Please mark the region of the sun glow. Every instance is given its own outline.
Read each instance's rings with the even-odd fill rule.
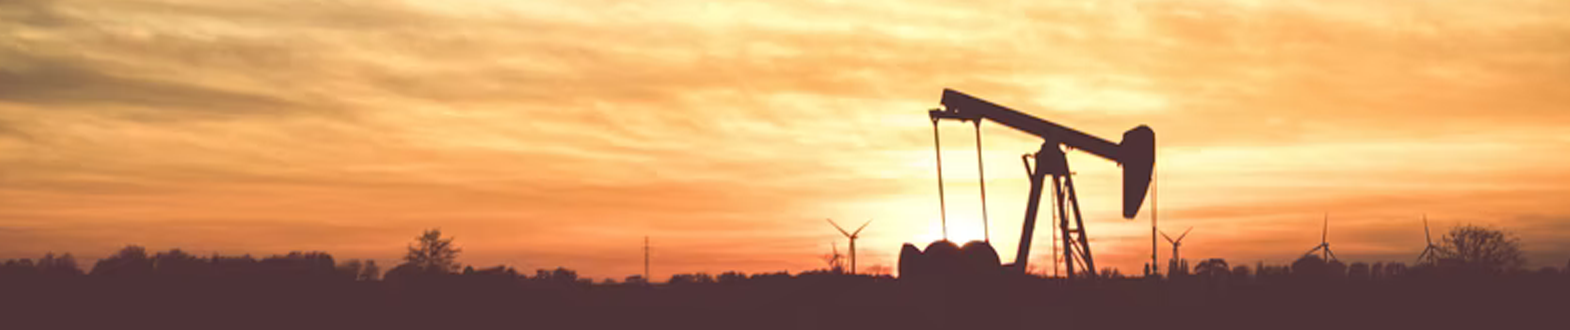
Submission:
[[[956,244],[962,245],[967,242],[986,240],[986,234],[980,218],[958,217],[952,217],[948,219],[947,234],[947,239]],[[926,229],[926,231],[917,237],[917,241],[911,243],[923,248],[928,244],[932,242],[944,239],[944,227],[941,220],[934,220]]]

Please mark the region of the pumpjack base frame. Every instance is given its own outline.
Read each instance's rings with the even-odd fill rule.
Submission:
[[[1053,141],[1046,141],[1034,156],[1036,167],[1031,169],[1028,162],[1026,163],[1031,181],[1031,188],[1026,211],[1022,236],[1014,265],[1022,272],[1028,268],[1029,252],[1044,187],[1047,175],[1052,177],[1054,201],[1052,201],[1057,217],[1063,252],[1064,262],[1069,279],[1075,279],[1079,274],[1075,271],[1076,265],[1083,268],[1086,275],[1096,277],[1096,269],[1081,211],[1078,205],[1077,193],[1074,187],[1072,173],[1069,169],[1064,152]]]

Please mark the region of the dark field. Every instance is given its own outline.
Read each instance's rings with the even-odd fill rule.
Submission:
[[[1239,329],[1315,328],[1388,329],[1563,329],[1570,307],[1570,276],[1548,272],[1466,276],[1419,269],[1393,278],[1315,277],[1288,274],[1259,276],[1186,276],[1173,279],[1101,279],[1076,281],[1004,275],[989,279],[916,282],[891,278],[821,273],[730,276],[671,284],[592,284],[582,280],[488,272],[362,280],[326,273],[266,274],[176,274],[111,275],[6,273],[0,280],[0,317],[8,329],[877,329],[1053,329],[1216,328]]]

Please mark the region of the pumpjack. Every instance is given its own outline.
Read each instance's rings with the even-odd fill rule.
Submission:
[[[1080,150],[1116,163],[1122,167],[1122,217],[1132,220],[1138,213],[1150,185],[1155,159],[1155,133],[1148,126],[1140,125],[1124,133],[1121,141],[1116,143],[1011,109],[950,89],[944,89],[941,100],[942,108],[930,110],[928,114],[934,126],[934,137],[939,159],[938,173],[940,206],[943,202],[941,147],[938,143],[938,123],[943,120],[955,120],[974,123],[977,127],[978,165],[980,161],[980,123],[985,119],[1042,138],[1043,142],[1038,152],[1021,156],[1031,185],[1018,250],[1012,264],[1000,264],[996,252],[987,241],[973,241],[960,248],[947,240],[946,233],[946,213],[943,217],[945,237],[922,250],[909,243],[902,247],[899,266],[902,277],[920,278],[961,274],[1001,273],[1009,271],[1022,274],[1028,269],[1030,247],[1040,204],[1047,177],[1051,177],[1054,212],[1058,220],[1068,277],[1072,281],[1076,276],[1075,265],[1081,266],[1085,274],[1095,278],[1096,269],[1069,167],[1065,157],[1065,149]],[[982,200],[985,219],[985,189],[983,176]]]

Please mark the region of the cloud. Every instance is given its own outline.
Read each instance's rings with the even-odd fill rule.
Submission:
[[[55,1],[51,0],[15,0],[0,4],[0,15],[13,24],[41,27],[54,27],[67,26],[81,23],[64,13],[60,11]]]
[[[0,100],[48,107],[97,106],[120,106],[219,113],[279,110],[298,106],[287,100],[260,94],[224,90],[200,86],[142,78],[120,77],[105,73],[84,63],[73,63],[60,59],[13,59],[6,61],[18,69],[0,70],[0,89],[7,91],[0,94]]]
[[[0,118],[0,139],[27,140],[32,140],[29,134],[21,129],[19,124]]]
[[[73,229],[26,235],[54,242],[83,241],[62,233],[93,228],[101,216],[139,224],[148,216],[204,223],[245,220],[287,227],[298,221],[350,223],[377,231],[360,242],[401,242],[423,227],[441,225],[492,251],[474,261],[513,260],[548,265],[617,249],[585,242],[624,242],[649,233],[673,238],[670,264],[706,269],[705,260],[741,260],[742,251],[781,260],[782,267],[814,267],[823,243],[798,221],[847,212],[892,219],[883,239],[892,242],[919,236],[931,195],[930,124],[922,114],[948,86],[1093,133],[1112,136],[1140,123],[1157,128],[1163,142],[1164,216],[1237,231],[1215,233],[1251,250],[1298,249],[1276,244],[1296,231],[1277,221],[1331,209],[1371,209],[1369,216],[1448,203],[1560,214],[1545,202],[1564,192],[1538,186],[1565,176],[1555,165],[1566,142],[1542,138],[1569,123],[1566,45],[1555,42],[1570,25],[1540,17],[1564,12],[1564,6],[1438,4],[1415,9],[1399,4],[1256,4],[1184,2],[982,4],[785,2],[671,3],[458,1],[439,5],[382,1],[272,1],[233,3],[198,1],[10,1],[0,6],[0,113],[0,218],[0,225],[27,227],[45,220]],[[988,160],[989,188],[1004,189],[1019,169],[1013,157],[1040,144],[1031,137],[986,125],[988,156],[1007,154],[1007,161]],[[1399,235],[1372,225],[1349,230],[1374,241]],[[1343,253],[1377,255],[1389,247],[1369,243]],[[191,235],[228,235],[232,229],[198,226]],[[991,197],[1012,204],[1023,194],[994,190]],[[970,143],[962,132],[944,135],[945,146]],[[614,258],[581,267],[621,271]],[[1087,200],[1114,198],[1086,184]],[[1107,230],[1109,245],[1135,235]],[[969,180],[968,163],[945,174]]]

